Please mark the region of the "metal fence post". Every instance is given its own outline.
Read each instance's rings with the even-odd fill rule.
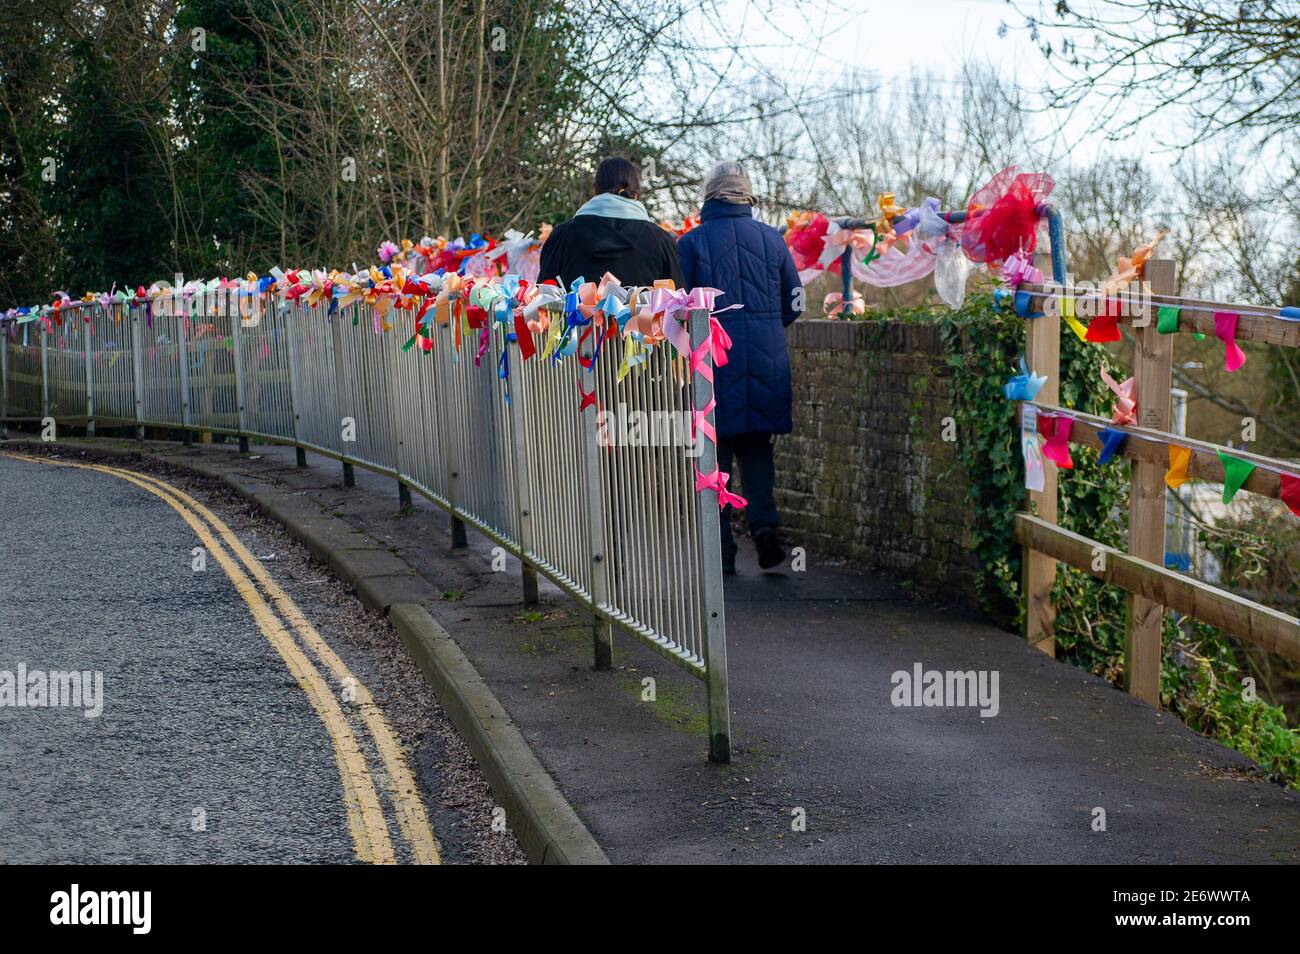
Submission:
[[[582,441],[590,550],[590,595],[593,612],[593,631],[594,665],[597,670],[608,670],[612,668],[613,626],[601,609],[608,606],[608,563],[605,545],[605,487],[601,467],[599,437],[599,405],[594,403],[581,411],[584,441]],[[572,362],[580,385],[582,375],[586,373],[578,362]]]
[[[449,414],[450,396],[455,386],[454,380],[436,382],[438,389],[448,396],[435,402],[438,419],[438,434],[443,447],[445,474],[446,497],[449,506],[452,548],[464,548],[468,545],[464,521],[458,515],[460,499],[460,443],[452,435]],[[436,360],[440,362],[435,368],[440,372],[444,368],[449,379],[455,375],[456,365],[446,358],[446,349]]]
[[[698,493],[699,535],[702,578],[701,622],[706,642],[707,697],[709,728],[709,759],[716,763],[729,763],[731,759],[731,738],[725,629],[725,613],[720,541],[720,514],[716,490],[706,489]],[[698,348],[710,335],[710,316],[708,310],[692,310],[689,315],[692,348]],[[713,384],[699,373],[692,375],[694,407],[705,409],[713,398]],[[701,435],[699,456],[695,464],[702,474],[711,474],[717,467],[716,447]],[[708,419],[712,424],[716,414],[709,412]],[[712,354],[706,360],[712,368]]]
[[[288,328],[289,321],[288,314],[289,304],[285,302],[277,305],[286,336],[287,357],[289,368],[289,386],[292,435],[295,446],[296,467],[307,467],[305,450],[301,445],[301,409],[299,359],[297,335]]]
[[[49,417],[49,381],[48,358],[48,332],[42,327],[41,334],[41,364],[42,386],[42,426],[44,426],[44,419]]]
[[[7,437],[7,424],[9,416],[9,388],[8,355],[10,348],[10,336],[8,330],[0,329],[0,437]]]
[[[127,316],[131,325],[132,347],[132,364],[136,427],[136,441],[144,441],[143,382],[143,333],[141,324],[136,314],[136,309],[127,305]]]
[[[525,605],[536,605],[539,600],[538,577],[536,568],[528,562],[528,554],[534,550],[534,537],[532,523],[533,500],[529,471],[528,438],[523,414],[524,388],[522,361],[516,352],[515,369],[510,385],[511,397],[508,408],[509,437],[513,452],[515,503],[522,575],[523,598]],[[509,341],[503,340],[501,346],[504,350],[509,348]]]
[[[182,441],[184,446],[192,446],[189,376],[189,359],[187,327],[191,310],[185,307],[177,317],[177,332],[179,375],[181,398]]]
[[[407,472],[406,463],[405,438],[398,400],[390,397],[388,404],[389,427],[392,434],[395,458],[392,463],[397,479],[399,508],[410,508],[412,504],[410,489],[403,477]],[[400,387],[398,383],[398,364],[400,352],[392,348],[384,348],[382,352],[384,356],[385,371],[388,381],[392,382],[394,390]]]
[[[85,366],[84,373],[86,396],[86,435],[93,438],[95,430],[95,408],[93,388],[92,351],[92,333],[93,321],[83,321]]]
[[[240,454],[246,454],[250,452],[249,439],[246,433],[245,386],[242,356],[241,321],[237,312],[230,314],[231,309],[228,307],[223,309],[230,323],[235,386],[235,394],[237,413],[237,429]]]
[[[341,354],[341,336],[340,323],[343,317],[343,312],[340,308],[330,320],[333,346],[332,360],[335,377],[335,392],[338,398],[335,409],[344,417],[354,416],[343,412],[343,401],[346,379],[343,374]],[[342,463],[343,486],[348,487],[356,486],[353,466],[347,459],[345,444],[340,435],[340,456]],[[342,417],[335,425],[342,428]],[[354,304],[353,309],[359,307]],[[350,388],[348,392],[350,398]]]

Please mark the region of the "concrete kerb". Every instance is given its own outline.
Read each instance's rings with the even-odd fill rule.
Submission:
[[[218,481],[271,517],[353,589],[368,608],[386,614],[455,727],[469,747],[506,814],[506,819],[533,864],[609,864],[608,858],[572,808],[508,714],[450,634],[428,614],[419,601],[439,598],[434,587],[379,542],[272,484],[231,474],[226,467],[146,449],[113,447],[88,440],[60,440],[57,446],[109,456],[166,463]],[[0,446],[50,449],[50,444],[12,439],[0,442]]]

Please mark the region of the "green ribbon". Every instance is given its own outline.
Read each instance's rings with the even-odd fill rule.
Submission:
[[[1223,503],[1228,505],[1255,468],[1255,464],[1230,456],[1219,450],[1218,455],[1224,468],[1225,474],[1225,480],[1223,496]]]
[[[1158,307],[1157,331],[1161,334],[1169,334],[1176,333],[1179,329],[1179,318],[1181,306],[1163,305]],[[1205,339],[1205,334],[1198,332],[1193,332],[1193,338],[1199,341]]]
[[[1181,310],[1180,306],[1163,305],[1158,308],[1158,316],[1157,329],[1160,334],[1171,334],[1178,332],[1179,314]]]

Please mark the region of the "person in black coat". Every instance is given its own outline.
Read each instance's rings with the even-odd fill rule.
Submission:
[[[613,274],[624,287],[649,286],[659,279],[671,279],[676,287],[682,287],[682,277],[674,238],[670,233],[653,222],[639,199],[641,190],[639,169],[626,158],[610,157],[602,161],[595,175],[595,196],[576,211],[573,218],[557,226],[542,247],[538,280],[555,279],[567,290],[578,277],[597,283],[606,272]]]

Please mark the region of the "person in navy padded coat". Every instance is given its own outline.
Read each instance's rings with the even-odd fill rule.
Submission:
[[[741,493],[749,500],[746,512],[760,566],[767,570],[784,562],[785,556],[778,538],[779,515],[774,502],[773,435],[791,432],[791,382],[785,328],[801,315],[802,287],[794,262],[779,232],[754,218],[752,186],[739,162],[723,162],[713,167],[705,177],[701,224],[678,239],[677,248],[685,288],[710,287],[721,290],[717,306],[743,305],[718,316],[732,341],[727,364],[715,370],[716,416],[719,468],[727,474],[739,462]],[[729,524],[730,507],[721,520],[724,572],[735,573],[736,546]]]

